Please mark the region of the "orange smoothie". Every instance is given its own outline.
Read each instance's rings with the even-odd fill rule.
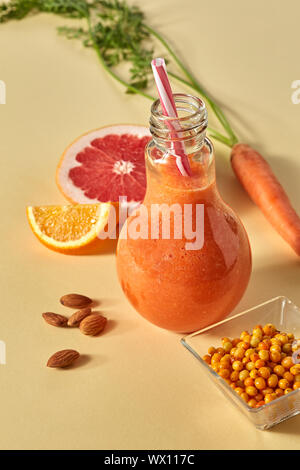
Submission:
[[[184,236],[180,239],[174,239],[174,218],[171,217],[170,239],[162,239],[162,216],[165,209],[160,210],[159,239],[132,239],[129,234],[127,239],[120,238],[118,245],[117,258],[118,275],[124,292],[137,311],[148,320],[161,327],[179,332],[189,332],[202,328],[227,316],[241,299],[249,280],[251,269],[251,255],[247,235],[240,221],[231,209],[221,199],[216,186],[214,174],[213,162],[210,163],[209,176],[201,164],[195,178],[182,178],[174,164],[174,157],[169,157],[169,162],[165,162],[158,171],[158,175],[147,165],[147,180],[148,184],[144,204],[148,212],[143,214],[138,210],[128,219],[122,231],[126,231],[128,227],[138,216],[141,224],[148,224],[148,233],[150,237],[151,213],[151,205],[156,204],[189,204],[193,206],[192,216],[194,228],[196,215],[195,204],[204,204],[204,242],[201,249],[187,250],[186,243],[190,241]],[[192,162],[194,170],[198,163]]]

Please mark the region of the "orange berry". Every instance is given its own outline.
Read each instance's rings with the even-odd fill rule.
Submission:
[[[251,378],[249,377],[245,379],[244,384],[247,388],[247,386],[252,386],[253,388],[254,384],[254,380]]]
[[[283,358],[281,362],[281,365],[286,369],[290,369],[294,364],[293,360],[291,356],[286,356],[288,357]]]
[[[268,379],[268,386],[271,388],[275,388],[277,386],[278,382],[278,378],[276,374],[272,374]]]
[[[279,388],[283,389],[283,390],[289,387],[289,383],[288,380],[284,379],[280,379],[282,380],[279,380],[278,384]]]
[[[285,389],[284,392],[285,395],[293,391],[293,389],[289,387]]]
[[[258,349],[261,350],[268,350],[268,348],[267,344],[263,341],[258,344]]]
[[[252,336],[250,342],[250,344],[252,348],[256,348],[260,342],[261,338],[254,336]]]
[[[215,362],[211,364],[212,369],[216,372],[218,372],[220,367],[220,363],[219,362]]]
[[[221,357],[225,355],[225,351],[222,347],[218,347],[220,348],[217,348],[217,353],[220,354]]]
[[[242,387],[236,387],[234,390],[240,395],[245,391]]]
[[[262,389],[262,393],[265,397],[267,394],[272,394],[274,392],[273,388],[267,387],[269,388],[267,388],[263,390]]]
[[[220,362],[220,360],[222,356],[218,353],[214,353],[211,359],[211,361],[212,365],[213,363]]]
[[[249,398],[248,394],[245,392],[244,392],[240,394],[241,398],[245,401],[248,402]]]
[[[255,362],[255,366],[258,370],[259,369],[265,366],[265,361],[264,361],[260,359],[259,359]]]
[[[275,393],[277,397],[283,396],[284,392],[282,389],[278,388],[275,390]]]
[[[255,386],[258,390],[262,390],[265,389],[266,385],[266,383],[264,379],[265,378],[259,377],[255,379]]]
[[[261,360],[266,361],[268,361],[270,357],[270,354],[268,350],[265,350],[263,349],[259,351],[258,354]]]
[[[253,379],[257,379],[255,378],[259,377],[259,371],[258,373],[257,369],[254,369],[250,371],[250,377]]]
[[[229,364],[229,366],[231,362],[231,358],[229,354],[226,354],[221,358],[220,363],[223,364]]]
[[[292,382],[294,381],[294,377],[293,374],[292,374],[288,371],[284,373],[283,378],[287,380],[287,381],[291,383]]]
[[[269,403],[275,399],[273,395],[274,394],[266,394],[265,397],[265,402],[266,404]]]
[[[227,342],[223,343],[223,347],[225,352],[228,353],[230,352],[233,346],[231,342],[229,341],[225,341]]]
[[[255,369],[255,363],[251,361],[252,362],[248,362],[246,365],[246,369],[249,371],[253,371],[251,370]]]
[[[247,404],[252,408],[255,408],[257,404],[256,400],[254,399],[250,399]]]
[[[271,337],[275,334],[277,330],[276,331],[276,327],[273,324],[270,323],[266,324],[263,328],[263,332],[267,335]]]
[[[258,374],[265,379],[268,379],[270,377],[271,373],[269,369],[270,368],[264,367],[260,367],[258,371]]]
[[[300,388],[300,381],[298,381],[294,383],[293,388],[295,390]]]
[[[240,342],[240,338],[236,338],[232,340],[232,343],[234,347]]]
[[[297,376],[295,375],[300,374],[300,364],[295,364],[294,366],[290,368],[290,372],[294,375]]]
[[[236,360],[240,360],[244,357],[245,353],[245,350],[242,348],[237,347],[236,351],[234,353],[234,357]]]
[[[264,399],[264,397],[262,393],[258,393],[255,397],[256,401],[258,402]]]
[[[264,402],[266,401],[262,400],[258,402],[257,401],[255,408],[258,408],[264,405],[266,403]]]
[[[282,350],[285,353],[290,354],[292,351],[292,345],[289,343],[287,343],[283,345]]]
[[[232,365],[233,370],[241,371],[243,369],[243,365],[241,361],[234,361]]]
[[[275,352],[271,352],[270,357],[270,358],[272,362],[276,362],[276,363],[281,361],[281,353],[278,351],[273,351]]]
[[[235,371],[235,370],[231,373],[230,378],[232,382],[236,382],[239,378],[239,371]]]
[[[270,353],[274,353],[278,352],[281,353],[281,346],[277,344],[273,345],[270,348]]]
[[[219,371],[219,375],[223,378],[225,379],[229,378],[230,374],[230,373],[229,369],[223,369]]]
[[[239,380],[244,381],[249,377],[249,371],[245,370],[242,370],[239,374]]]
[[[283,376],[283,375],[285,372],[285,370],[283,366],[281,365],[276,365],[273,370],[275,374],[276,373],[279,376]]]
[[[211,356],[207,354],[203,356],[203,360],[208,364],[212,363],[211,362]]]
[[[246,390],[246,393],[250,396],[254,397],[258,393],[256,388],[253,386],[247,386],[245,390]]]
[[[212,345],[208,350],[208,354],[213,355],[216,351],[216,350]]]

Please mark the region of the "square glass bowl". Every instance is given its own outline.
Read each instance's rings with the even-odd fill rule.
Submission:
[[[251,331],[255,325],[260,324],[272,323],[281,331],[294,334],[295,339],[300,339],[300,309],[286,297],[280,296],[265,302],[257,306],[220,322],[188,335],[182,338],[181,342],[196,358],[212,380],[219,388],[250,420],[258,429],[265,430],[287,419],[300,413],[300,389],[295,390],[259,408],[250,408],[247,403],[201,358],[206,354],[209,347],[213,346],[217,347],[221,346],[221,337],[227,337],[232,338],[239,337],[242,331],[247,330]]]

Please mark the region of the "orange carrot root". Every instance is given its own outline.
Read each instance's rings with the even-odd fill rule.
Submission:
[[[292,206],[290,201],[285,191],[273,173],[270,166],[260,154],[249,146],[245,144],[236,144],[233,148],[231,154],[231,165],[238,179],[253,201],[262,211],[272,225],[282,237],[293,249],[300,257],[300,218]]]

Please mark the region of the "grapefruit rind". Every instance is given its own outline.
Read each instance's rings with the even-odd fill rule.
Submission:
[[[69,252],[80,250],[94,242],[98,242],[99,240],[98,236],[106,226],[109,218],[111,207],[111,203],[97,203],[98,209],[96,214],[97,220],[96,224],[92,226],[89,232],[83,236],[75,240],[69,240],[65,242],[62,242],[48,236],[42,231],[36,221],[34,214],[34,207],[30,206],[26,209],[28,220],[32,230],[36,237],[46,246],[56,251]],[[68,206],[61,206],[62,208]]]
[[[69,145],[62,155],[56,171],[56,182],[59,189],[66,199],[73,203],[88,204],[95,203],[99,203],[99,199],[91,199],[85,196],[85,195],[81,188],[76,187],[69,177],[69,173],[70,169],[82,164],[76,160],[76,157],[80,151],[91,143],[95,139],[103,137],[110,134],[120,135],[127,134],[133,135],[141,138],[147,136],[151,136],[149,129],[144,126],[125,124],[117,125],[107,126],[90,131],[82,135]],[[141,201],[126,201],[129,203],[137,203]],[[116,206],[119,204],[116,202],[111,202]]]

